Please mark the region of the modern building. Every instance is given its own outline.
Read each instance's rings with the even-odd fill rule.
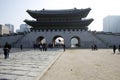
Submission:
[[[119,33],[120,33],[120,16],[108,16],[104,18],[103,21],[103,31],[106,32]]]
[[[9,28],[6,26],[0,24],[0,35],[7,34],[9,34]]]
[[[20,32],[29,32],[30,30],[30,26],[26,24],[21,24],[20,27]]]
[[[20,30],[20,29],[16,29],[16,33],[22,32]]]
[[[5,24],[5,26],[7,26],[9,30],[9,33],[14,33],[14,25],[10,24]]]

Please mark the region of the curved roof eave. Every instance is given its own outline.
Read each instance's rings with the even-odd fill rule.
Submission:
[[[51,16],[57,16],[55,15],[59,16],[64,15],[62,16],[66,15],[67,16],[76,14],[74,15],[78,14],[76,15],[83,15],[83,17],[86,17],[90,11],[92,9],[88,8],[85,8],[87,9],[75,9],[61,10],[38,10],[40,11],[34,10],[27,10],[28,14],[32,17],[36,19],[36,18],[40,17]]]
[[[94,20],[92,19],[88,19],[86,20],[80,21],[76,21],[72,23],[73,22],[39,22],[26,20],[23,22],[25,22],[29,25],[33,27],[40,26],[46,26],[50,25],[48,26],[55,25],[66,25],[64,26],[69,25],[78,25],[87,26]]]

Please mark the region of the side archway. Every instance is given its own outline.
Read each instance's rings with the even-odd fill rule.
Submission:
[[[71,48],[75,48],[80,47],[80,38],[77,36],[75,36],[71,38]]]

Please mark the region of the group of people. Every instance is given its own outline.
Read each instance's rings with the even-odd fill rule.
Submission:
[[[37,44],[33,44],[34,51],[36,48],[40,49],[40,51],[47,51],[47,48],[53,48],[53,45],[52,44],[48,44],[48,45],[45,43],[41,43]],[[61,47],[63,47],[63,51],[65,51],[66,47],[65,44],[63,44],[60,46],[59,47],[63,46]]]
[[[113,45],[113,51],[114,55],[117,49],[117,46],[115,45]],[[120,44],[118,47],[118,51],[120,52]]]
[[[41,43],[39,44],[33,44],[33,48],[35,49],[38,48],[42,51],[47,51],[47,44],[43,43],[44,44]]]
[[[97,50],[98,49],[96,44],[95,44],[91,46],[92,51],[93,50]]]
[[[11,45],[9,44],[7,43],[9,42],[6,42],[3,49],[4,53],[4,57],[5,59],[9,58],[9,53],[11,49]],[[34,44],[33,47],[34,49],[38,48],[42,51],[47,51],[47,46],[48,48],[47,44],[43,43],[43,45],[41,42],[40,44],[36,45],[38,44]],[[114,55],[116,51],[118,49],[119,53],[120,51],[120,44],[117,49],[117,47],[116,45],[113,45],[113,51]],[[97,50],[98,49],[96,44],[95,44],[91,46],[92,50]],[[64,52],[66,47],[65,46],[65,45],[62,45],[63,47]],[[24,46],[20,45],[21,50],[24,48],[22,47]]]

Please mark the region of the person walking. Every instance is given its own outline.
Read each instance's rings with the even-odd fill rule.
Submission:
[[[6,42],[3,49],[4,51],[4,57],[5,59],[9,58],[9,53],[11,48],[9,44],[7,43],[9,42]]]
[[[63,45],[63,49],[65,52],[66,47],[64,43]]]
[[[118,47],[118,51],[120,52],[120,44]]]
[[[22,51],[23,49],[23,45],[21,43],[20,48]]]
[[[116,45],[113,45],[113,53],[115,54],[116,49]]]

